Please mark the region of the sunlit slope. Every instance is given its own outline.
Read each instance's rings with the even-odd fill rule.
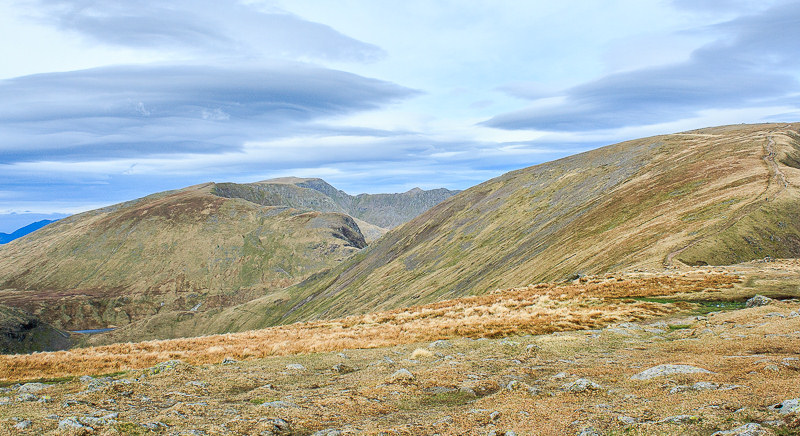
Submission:
[[[227,199],[211,194],[215,184],[206,184],[152,196],[64,219],[26,237],[0,247],[0,302],[24,309],[59,327],[73,329],[121,325],[159,313],[174,311],[205,310],[210,307],[225,307],[276,291],[297,282],[322,269],[333,266],[365,246],[366,242],[352,217],[339,213],[303,212],[285,207],[266,207],[239,199]]]
[[[325,275],[321,274],[289,290],[292,298],[282,302],[264,301],[262,305],[250,305],[246,314],[231,308],[224,314],[225,324],[236,329],[379,310],[484,292],[511,286],[633,268],[657,268],[681,262],[692,264],[729,264],[767,256],[800,257],[800,198],[797,191],[800,184],[800,123],[727,126],[633,140],[505,174],[460,193],[399,228]]]

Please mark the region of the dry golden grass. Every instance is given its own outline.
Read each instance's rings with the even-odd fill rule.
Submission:
[[[193,338],[118,344],[56,352],[25,355],[0,356],[0,380],[13,380],[101,373],[148,367],[165,360],[179,359],[192,364],[217,363],[227,357],[242,359],[358,348],[374,348],[454,337],[499,337],[517,334],[540,334],[553,332],[597,328],[613,323],[640,320],[674,312],[680,309],[680,304],[666,304],[622,299],[630,297],[659,296],[726,289],[739,281],[738,277],[726,274],[706,274],[686,277],[659,276],[646,278],[618,278],[612,276],[588,279],[572,284],[541,284],[419,306],[328,321],[308,322],[253,331]]]

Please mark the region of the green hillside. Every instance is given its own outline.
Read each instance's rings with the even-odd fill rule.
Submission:
[[[394,230],[341,265],[288,289],[284,298],[255,300],[243,308],[229,308],[171,329],[186,334],[241,330],[302,320],[342,316],[440,300],[544,281],[571,279],[581,275],[642,268],[660,269],[674,265],[730,264],[765,257],[800,257],[800,164],[800,124],[763,124],[719,127],[629,141],[512,172],[465,190]],[[162,328],[156,323],[147,328],[157,336]]]

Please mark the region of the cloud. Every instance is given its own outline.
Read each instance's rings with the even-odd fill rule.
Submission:
[[[551,131],[575,131],[607,129],[667,122],[696,116],[704,110],[776,105],[791,94],[800,91],[799,72],[800,60],[797,56],[800,41],[800,3],[777,6],[761,13],[710,26],[710,29],[722,35],[719,39],[694,51],[687,61],[664,66],[647,68],[613,74],[564,90],[560,99],[540,100],[528,108],[498,115],[484,122],[486,126],[505,129],[531,129]],[[533,96],[524,89],[506,87],[517,97]]]
[[[354,74],[297,63],[277,63],[270,66],[234,68],[199,66],[118,66],[60,73],[39,74],[0,81],[0,129],[2,162],[49,159],[134,156],[142,157],[153,154],[207,153],[239,150],[245,141],[290,135],[303,130],[307,123],[323,117],[373,109],[415,95],[416,91],[388,82],[362,77]]]
[[[259,7],[256,3],[231,2],[208,0],[181,0],[168,2],[153,0],[112,2],[100,0],[28,0],[31,11],[39,20],[82,35],[101,43],[136,48],[150,48],[160,50],[168,48],[193,52],[202,51],[225,55],[261,55],[271,57],[302,59],[306,58],[355,61],[374,61],[386,55],[379,47],[350,38],[325,25],[308,21],[287,12]]]

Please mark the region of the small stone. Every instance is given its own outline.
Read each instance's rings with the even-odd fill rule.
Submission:
[[[16,399],[17,402],[34,402],[40,400],[38,399],[40,398],[33,394],[29,393],[23,393],[25,394],[18,395]]]
[[[761,295],[756,295],[746,301],[746,307],[750,308],[768,305],[773,301],[772,299]]]
[[[342,374],[352,373],[352,372],[356,371],[356,369],[348,365],[342,363],[338,363],[338,364],[333,365],[332,370],[337,373]]]
[[[628,425],[636,423],[636,419],[632,417],[621,415],[617,417],[618,420],[624,424]]]
[[[293,408],[297,407],[295,404],[278,400],[277,401],[273,401],[267,402],[261,404],[262,407],[283,408]]]
[[[335,429],[326,429],[315,432],[311,435],[314,436],[341,436],[342,434],[343,433],[339,430]]]
[[[413,374],[405,368],[395,371],[391,376],[387,378],[387,383],[408,383],[413,382],[415,378]]]
[[[779,412],[782,414],[788,414],[793,413],[800,412],[800,398],[791,399],[785,400],[783,402],[769,406],[768,409]]]
[[[592,427],[588,427],[583,429],[578,433],[578,436],[602,436],[602,434]]]
[[[221,364],[226,365],[237,363],[238,361],[230,357],[225,357],[221,363]]]
[[[712,434],[712,436],[760,436],[769,434],[761,425],[754,423],[749,423],[731,430],[723,431],[719,431]]]
[[[16,390],[20,393],[35,393],[47,388],[48,385],[41,383],[26,383],[22,385]]]
[[[23,430],[31,427],[33,423],[29,420],[23,420],[14,425],[14,428],[18,430]]]
[[[563,389],[573,393],[582,393],[592,391],[601,390],[602,386],[588,379],[584,378],[580,378],[572,383],[568,383],[562,386]]]
[[[168,425],[162,422],[158,421],[154,422],[152,422],[141,424],[142,427],[152,430],[159,430],[164,428],[168,428]]]
[[[85,426],[79,422],[74,418],[67,418],[62,420],[58,424],[58,429],[64,431],[73,431],[92,432],[95,430],[91,427]]]
[[[699,421],[699,417],[695,415],[678,415],[661,419],[663,420],[657,421],[660,423],[665,423],[684,424],[691,423]]]
[[[647,380],[658,377],[675,374],[708,373],[711,374],[711,371],[701,368],[689,365],[663,364],[648,369],[632,376],[631,380]]]
[[[452,346],[450,342],[450,341],[441,339],[443,340],[438,340],[431,342],[428,346],[428,348],[439,349],[449,348]]]
[[[263,435],[277,436],[280,435],[291,435],[293,432],[290,423],[283,419],[279,418],[273,418],[264,421],[268,429],[261,433]]]
[[[294,363],[292,364],[290,364],[286,365],[286,369],[293,370],[302,371],[306,369],[303,365]]]
[[[499,411],[493,411],[489,416],[491,421],[496,421],[500,418],[501,414]]]

